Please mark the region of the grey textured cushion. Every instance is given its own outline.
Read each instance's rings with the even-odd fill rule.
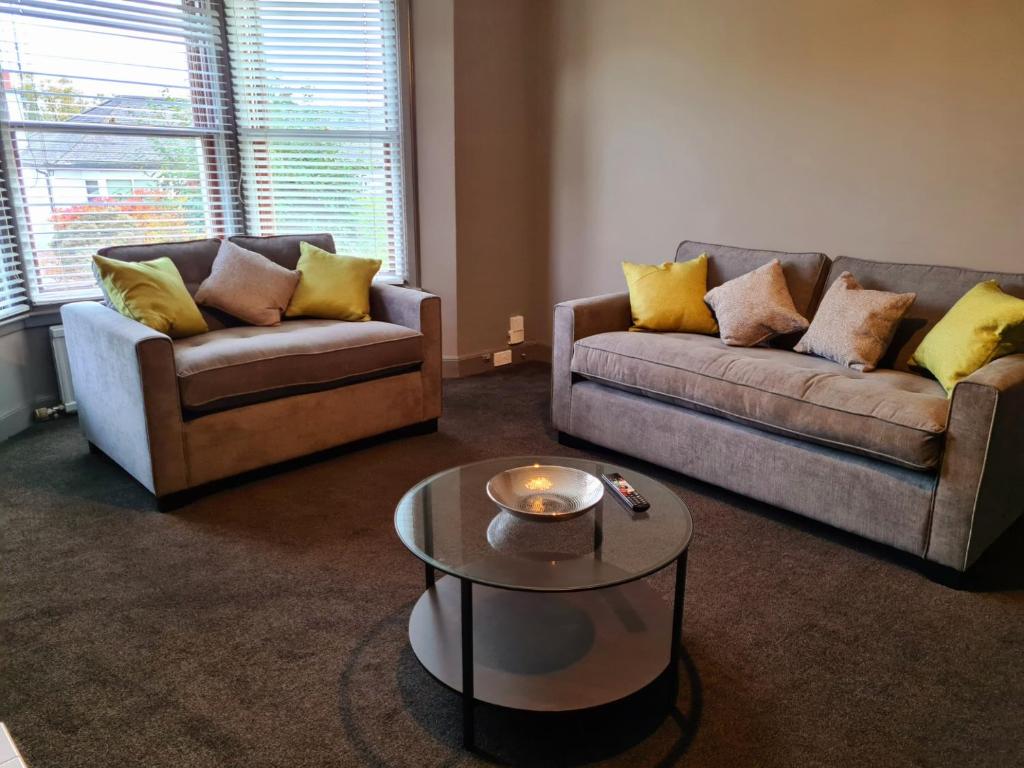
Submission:
[[[316,233],[312,234],[261,236],[235,235],[227,239],[242,247],[260,254],[280,265],[292,271],[296,268],[300,254],[300,243],[304,241],[331,253],[336,253],[334,239],[330,233]]]
[[[705,301],[714,311],[720,330],[720,337],[727,344],[733,346],[753,346],[780,335],[807,330],[808,321],[796,311],[779,260],[773,258],[769,263],[712,289],[705,296]]]
[[[261,255],[229,241],[223,241],[210,275],[203,281],[195,295],[196,303],[216,308],[252,325],[267,326],[278,324],[299,282],[300,274],[296,271],[287,269]]]
[[[422,360],[422,334],[406,327],[377,321],[354,323],[314,319],[289,321],[274,327],[234,327],[184,339],[174,345],[174,358],[182,404],[188,410],[214,410],[332,386],[356,378],[365,378],[419,365]]]
[[[833,282],[823,297],[808,331],[794,347],[794,351],[823,357],[861,371],[873,371],[884,355],[901,320],[915,299],[916,294],[863,289],[849,272],[843,272]]]
[[[680,262],[690,260],[705,252],[709,256],[707,285],[709,289],[746,274],[776,259],[780,261],[795,308],[803,317],[809,317],[820,291],[824,276],[828,269],[829,259],[822,253],[796,253],[751,249],[692,241],[683,241],[677,248],[675,261]]]
[[[937,382],[911,374],[887,370],[864,374],[825,360],[777,349],[728,347],[716,338],[693,334],[658,334],[615,332],[586,337],[575,343],[572,366],[575,373],[600,382],[793,437],[797,437],[916,469],[933,469],[939,461],[948,408],[945,392]]]
[[[841,256],[832,264],[827,281],[830,285],[843,271],[849,271],[865,289],[917,293],[916,299],[901,321],[886,353],[879,363],[879,367],[909,370],[907,361],[927,333],[964,293],[978,283],[987,280],[996,280],[1005,293],[1024,299],[1024,274],[1000,273],[950,267],[878,262]]]

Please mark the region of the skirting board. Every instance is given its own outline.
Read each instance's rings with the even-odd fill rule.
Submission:
[[[33,410],[31,406],[27,405],[22,405],[0,414],[0,442],[7,439],[29,427],[32,423],[32,416]]]
[[[506,350],[512,350],[512,364],[530,361],[550,362],[551,356],[551,349],[550,344],[536,341],[527,341],[517,345],[504,347],[491,351],[487,351],[454,357],[444,357],[442,363],[442,378],[459,378],[483,373],[495,368],[492,360],[494,353]]]

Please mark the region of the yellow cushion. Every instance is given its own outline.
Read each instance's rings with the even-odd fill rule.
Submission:
[[[622,267],[628,285],[633,323],[635,328],[656,331],[670,331],[715,334],[719,330],[711,311],[704,301],[704,297],[707,292],[707,254],[702,254],[695,259],[680,263],[665,263],[661,265],[646,265],[623,262]]]
[[[381,266],[381,260],[333,254],[306,242],[300,242],[300,257],[296,268],[300,273],[300,280],[285,313],[286,317],[310,317],[351,321],[370,321],[369,290],[374,276]]]
[[[910,364],[930,371],[951,395],[956,384],[994,359],[1024,348],[1024,301],[1004,293],[993,279],[977,284],[961,297],[929,332],[910,358]]]
[[[173,338],[182,338],[207,332],[209,329],[196,304],[186,287],[177,268],[171,259],[163,257],[149,261],[127,262],[95,255],[93,261],[105,292],[112,305],[122,314]]]

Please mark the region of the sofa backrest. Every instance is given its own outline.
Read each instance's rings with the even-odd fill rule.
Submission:
[[[146,261],[167,256],[174,263],[182,277],[189,292],[194,295],[200,284],[209,274],[221,243],[219,237],[182,242],[171,242],[140,245],[113,246],[99,249],[98,253],[102,256],[129,262]]]
[[[202,282],[210,273],[221,243],[219,237],[181,242],[169,242],[140,245],[113,246],[99,249],[98,253],[103,256],[124,261],[144,261],[164,257],[170,258],[178,269],[189,292],[194,295]],[[298,235],[253,236],[235,235],[228,239],[244,248],[256,252],[289,269],[295,269],[300,253],[300,242],[305,241],[333,253],[335,246],[332,235],[328,233],[315,233]]]
[[[312,234],[261,236],[236,235],[229,237],[230,241],[244,248],[260,254],[288,269],[295,269],[300,255],[300,243],[304,241],[329,252],[335,253],[335,244],[331,233],[316,233]]]
[[[843,256],[839,256],[831,265],[823,288],[828,288],[842,272],[849,271],[864,288],[896,292],[913,292],[918,295],[900,325],[885,356],[880,363],[880,367],[908,370],[907,361],[925,335],[946,312],[972,287],[980,282],[995,279],[1006,293],[1024,299],[1024,274],[991,272],[952,267],[880,262]]]
[[[103,256],[124,261],[145,261],[163,257],[169,257],[178,269],[189,292],[194,296],[203,280],[209,275],[221,244],[221,238],[209,238],[199,240],[135,245],[113,246],[99,249],[98,253]],[[267,236],[260,237],[236,235],[228,238],[242,247],[259,253],[289,269],[296,267],[300,253],[300,242],[305,241],[331,252],[336,252],[332,235],[326,232],[314,234]],[[241,322],[222,312],[201,306],[200,310],[211,330],[237,325]]]
[[[823,253],[797,253],[751,249],[692,241],[683,241],[677,248],[675,261],[679,262],[693,259],[706,252],[709,256],[708,275],[708,289],[715,287],[749,272],[775,259],[779,260],[783,269],[789,290],[797,310],[808,319],[816,303],[820,288],[828,268],[829,259]]]

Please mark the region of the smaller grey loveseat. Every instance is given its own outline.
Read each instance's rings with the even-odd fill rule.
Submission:
[[[411,288],[375,284],[371,289],[371,322],[349,322],[315,319],[288,319],[273,327],[250,327],[220,312],[200,307],[211,331],[192,337],[174,340],[95,301],[68,304],[61,308],[81,427],[91,447],[109,456],[159,498],[161,508],[171,508],[189,497],[185,492],[230,476],[400,428],[410,432],[435,430],[441,411],[441,326],[439,297]],[[218,238],[186,242],[105,248],[100,254],[128,262],[171,257],[193,295],[210,271],[220,245]],[[301,240],[334,252],[334,241],[329,233],[271,237],[232,236],[231,240],[290,269],[296,268]]]
[[[770,347],[731,348],[716,337],[683,333],[657,334],[628,332],[631,322],[628,292],[559,303],[554,312],[552,417],[561,435],[608,447],[898,548],[961,573],[1024,511],[1024,353],[997,359],[958,384],[951,400],[935,380],[910,370],[907,361],[925,334],[966,291],[981,280],[996,279],[1007,292],[1024,299],[1024,276],[936,266],[883,263],[844,257],[832,261],[819,253],[781,253],[686,241],[677,248],[677,262],[709,253],[709,289],[779,258],[797,309],[810,320],[824,290],[844,271],[850,271],[864,288],[918,293],[878,370],[866,373],[791,350],[797,338],[777,338]]]

